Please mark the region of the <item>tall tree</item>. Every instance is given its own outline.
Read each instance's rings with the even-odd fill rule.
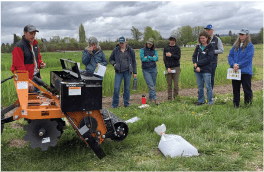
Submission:
[[[150,38],[153,38],[151,37],[155,34],[154,33],[151,27],[150,26],[146,26],[144,30],[144,41],[146,41]]]
[[[193,32],[191,26],[188,25],[186,26],[181,27],[181,35],[180,39],[181,41],[184,45],[185,46],[188,42],[192,42],[195,41],[195,37],[193,36]]]
[[[153,30],[153,32],[152,39],[153,37],[155,41],[157,41],[161,39],[162,39],[162,37],[159,31],[155,30]]]
[[[232,37],[232,31],[230,30],[228,35],[231,37]]]
[[[260,38],[259,43],[263,43],[263,27],[262,27],[259,33],[259,40]]]
[[[143,35],[138,29],[133,26],[132,27],[131,31],[133,39],[139,41],[141,36]]]
[[[18,41],[16,34],[14,34],[14,38],[13,42],[14,46]]]
[[[81,22],[81,25],[79,27],[79,42],[82,43],[86,42],[86,37],[84,27]]]
[[[203,26],[197,26],[192,28],[193,32],[193,35],[195,39],[198,39],[199,38],[199,34],[203,31],[205,27]]]

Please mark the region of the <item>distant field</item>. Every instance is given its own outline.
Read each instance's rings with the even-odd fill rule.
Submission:
[[[42,53],[42,59],[47,65],[45,69],[41,70],[42,79],[49,84],[50,80],[50,71],[61,71],[60,58],[70,59],[77,62],[81,62],[81,69],[85,70],[85,66],[82,63],[82,52],[68,52],[64,53],[58,52],[48,52],[46,53]],[[194,51],[194,47],[190,48],[181,48],[181,72],[179,80],[179,85],[180,89],[189,88],[196,88],[196,79],[193,70],[192,59],[192,55]],[[216,72],[215,81],[215,85],[231,84],[231,80],[226,80],[226,72],[229,67],[227,59],[231,46],[224,46],[224,54],[220,54],[218,58],[218,66]],[[253,60],[253,67],[254,75],[252,80],[263,80],[263,45],[254,45],[255,49],[255,52]],[[1,95],[2,105],[6,106],[10,104],[15,101],[17,97],[14,85],[13,80],[10,80],[5,83],[1,85]],[[107,68],[106,74],[104,78],[103,85],[103,96],[112,96],[114,88],[114,71],[113,66],[108,63]],[[163,49],[158,49],[159,60],[157,63],[158,72],[156,90],[158,91],[162,91],[166,90],[167,86],[166,80],[164,76],[163,72],[165,68],[163,60]],[[143,76],[141,67],[141,63],[139,55],[140,50],[135,50],[137,63],[137,74],[138,84],[137,91],[130,93],[138,93],[149,92]],[[5,79],[12,74],[10,69],[12,62],[12,53],[6,54],[1,54],[1,79]],[[108,62],[112,51],[104,51],[106,57]],[[122,86],[120,92],[122,95],[123,88]],[[131,88],[132,90],[132,83]]]

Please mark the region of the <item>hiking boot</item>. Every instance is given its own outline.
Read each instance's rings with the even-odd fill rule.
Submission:
[[[203,105],[204,103],[197,102],[196,105],[197,106]]]

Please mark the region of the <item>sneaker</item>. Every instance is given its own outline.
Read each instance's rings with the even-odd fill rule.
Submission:
[[[203,105],[204,103],[197,102],[196,105],[197,106]]]
[[[131,105],[124,105],[124,107],[129,107]]]

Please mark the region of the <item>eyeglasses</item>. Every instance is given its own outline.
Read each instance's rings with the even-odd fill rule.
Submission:
[[[239,35],[246,35],[241,33],[240,33]]]

